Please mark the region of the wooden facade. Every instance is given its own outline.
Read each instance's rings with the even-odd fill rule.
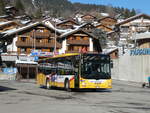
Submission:
[[[17,15],[18,11],[14,6],[7,6],[9,7],[5,7],[5,11],[7,15],[13,16]]]
[[[112,51],[109,53],[111,59],[117,59],[119,54],[119,53],[118,49],[116,49]]]
[[[96,20],[96,17],[90,14],[85,14],[87,15],[84,15],[80,18],[82,18],[82,21],[87,22],[92,22]]]
[[[101,46],[98,39],[97,39],[93,36],[86,32],[80,29],[78,30],[76,30],[71,33],[69,33],[63,36],[61,36],[59,40],[61,40],[62,44],[62,50],[64,47],[65,49],[66,47],[65,52],[101,52]],[[63,41],[66,41],[66,44],[63,44]]]
[[[134,16],[133,16],[122,21],[117,23],[115,26],[116,31],[120,33],[120,37],[122,38],[126,38],[128,39],[134,35],[136,33],[142,33],[150,30],[150,16],[145,14],[139,14]]]
[[[86,51],[89,51],[89,39],[88,35],[84,35],[86,34],[82,35],[84,34],[80,35],[82,34],[73,34],[67,37],[67,45],[68,43],[67,50],[69,52],[78,52],[82,50],[84,47]]]
[[[26,54],[30,54],[32,50],[37,50],[43,52],[53,52],[54,50],[55,44],[55,31],[50,29],[47,27],[43,25],[39,25],[35,26],[33,28],[29,29],[26,30],[22,33],[18,35],[18,39],[16,43],[17,49],[18,54],[24,53]],[[57,42],[56,43],[56,49],[57,49],[61,48],[61,44]],[[57,36],[59,34],[57,33],[56,33]]]
[[[103,53],[109,55],[111,59],[117,59],[119,56],[119,52],[118,48],[114,48],[114,49],[109,48],[107,49],[103,49]]]
[[[60,23],[56,24],[56,27],[60,29],[73,29],[74,27],[74,25],[78,25],[78,23],[73,20],[66,20]]]
[[[0,32],[3,32],[11,29],[18,28],[16,27],[21,26],[16,22],[12,21],[9,21],[5,22],[0,22],[1,23],[0,26]]]
[[[106,17],[99,19],[98,22],[103,25],[108,26],[112,26],[116,24],[117,22],[117,20],[111,17]]]
[[[16,65],[18,72],[16,74],[16,80],[27,79],[36,79],[36,76],[38,72],[38,65],[36,64],[18,64]]]
[[[146,38],[148,39],[143,39],[137,40],[137,44],[139,48],[150,48],[150,38]]]
[[[81,24],[80,28],[85,31],[89,33],[92,33],[93,29],[97,28],[96,27],[90,23],[86,23],[82,25]]]
[[[101,29],[106,32],[110,32],[114,30],[113,29],[102,24],[100,24],[96,26],[97,29]]]

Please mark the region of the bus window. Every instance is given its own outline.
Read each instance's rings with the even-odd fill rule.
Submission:
[[[86,79],[110,79],[111,75],[110,74],[110,67],[109,58],[105,57],[107,58],[103,57],[101,58],[98,56],[93,56],[95,57],[91,56],[91,57],[89,56],[85,58],[84,61],[82,68],[82,77]]]

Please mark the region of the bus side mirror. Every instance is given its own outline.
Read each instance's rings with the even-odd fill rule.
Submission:
[[[113,68],[113,61],[111,59],[110,63],[110,67]]]

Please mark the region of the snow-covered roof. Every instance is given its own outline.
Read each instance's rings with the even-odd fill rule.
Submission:
[[[59,38],[63,38],[71,34],[75,33],[79,31],[81,31],[90,36],[96,39],[98,39],[93,35],[91,34],[86,32],[83,30],[79,28],[75,28],[77,29],[71,30],[62,34]]]
[[[5,18],[10,16],[8,15],[4,15],[0,16],[0,18]]]
[[[133,36],[133,40],[148,39],[150,39],[150,32],[145,32],[143,33],[138,33]]]
[[[61,30],[63,29],[57,29],[57,26],[54,27],[50,21],[45,21],[44,19],[43,23],[53,29],[60,33],[64,33],[70,31],[72,29]]]
[[[114,51],[118,50],[118,48],[116,47],[114,48],[109,48],[103,49],[103,52],[101,53],[105,54],[109,54]]]
[[[11,35],[15,33],[20,32],[27,29],[31,27],[39,24],[39,22],[34,22],[36,23],[32,23],[26,26],[18,28],[11,29],[6,31],[2,32],[2,34],[5,34],[4,37],[7,36]]]
[[[0,26],[6,25],[12,23],[14,21],[9,21],[5,22],[0,22]]]
[[[14,6],[6,6],[5,9],[15,8],[14,7]]]
[[[59,31],[52,26],[52,24],[48,23],[50,24],[48,24],[41,22],[34,22],[36,23],[31,23],[23,27],[11,29],[3,32],[1,33],[4,34],[4,37],[7,36],[13,35],[14,34],[28,29],[41,24],[44,25],[49,28],[53,30],[56,30],[57,33],[60,33],[60,31]]]
[[[100,13],[101,15],[107,17],[105,16],[109,16],[109,14],[107,13]]]
[[[77,28],[72,30],[71,30],[62,34],[60,37],[64,37],[68,35],[69,34],[71,34],[77,31],[79,29]]]
[[[150,19],[150,16],[145,14],[140,14],[133,16],[124,20],[119,22],[119,23],[116,24],[117,26],[128,23],[129,22],[134,21],[136,19],[140,19],[138,18],[143,17],[144,19],[147,18],[145,19]]]
[[[31,20],[21,20],[20,23],[23,24],[27,24],[31,22]]]
[[[108,35],[109,35],[113,33],[115,33],[115,31],[111,31],[106,33]]]
[[[62,21],[55,25],[65,24],[63,23],[71,22],[75,24],[75,25],[79,25],[78,24],[75,20],[71,19],[66,20]]]

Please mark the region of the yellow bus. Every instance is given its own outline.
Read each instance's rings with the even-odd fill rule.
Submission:
[[[69,53],[65,54],[59,55],[53,57],[39,60],[38,65],[38,71],[39,69],[37,76],[37,82],[40,86],[44,86],[49,89],[49,88],[54,87],[58,87],[66,89],[68,91],[70,91],[72,89],[107,89],[112,88],[111,71],[110,61],[110,57],[108,55],[88,53],[80,54],[82,53]]]

